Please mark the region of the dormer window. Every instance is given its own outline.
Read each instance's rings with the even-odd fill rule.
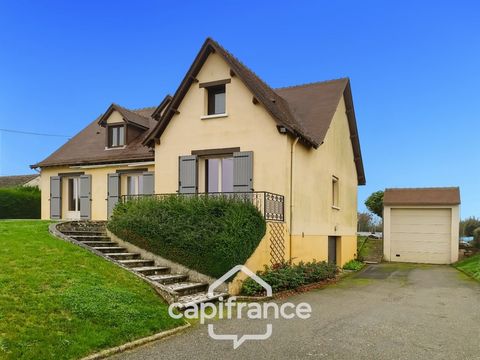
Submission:
[[[114,148],[121,147],[125,146],[125,126],[123,125],[118,125],[114,126],[109,126],[108,129],[108,147],[110,148]]]

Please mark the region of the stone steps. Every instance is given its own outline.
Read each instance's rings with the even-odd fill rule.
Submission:
[[[154,283],[158,284],[158,287],[170,294],[173,300],[169,299],[170,303],[174,301],[180,304],[179,309],[184,309],[208,301],[217,301],[221,298],[227,298],[228,294],[215,293],[213,297],[209,297],[206,292],[208,289],[209,284],[200,282],[189,281],[189,276],[186,274],[172,274],[169,267],[156,264],[154,260],[143,259],[139,253],[129,252],[126,248],[111,240],[107,235],[103,225],[96,223],[89,230],[89,226],[88,222],[78,222],[69,224],[71,226],[59,231],[68,237],[92,248],[102,253],[104,257],[108,257],[110,260],[122,265],[130,271],[137,273],[145,277]],[[79,228],[74,228],[76,224]]]
[[[113,259],[120,260],[129,260],[138,259],[140,258],[140,254],[138,253],[132,253],[126,252],[124,253],[105,253],[105,255]]]

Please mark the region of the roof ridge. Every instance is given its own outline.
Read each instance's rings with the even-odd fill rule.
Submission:
[[[349,80],[349,78],[347,77],[341,77],[343,78],[338,78],[320,81],[310,82],[301,84],[285,86],[276,88],[274,88],[274,90],[278,90],[303,87],[311,86],[319,84],[323,84],[327,83],[340,81],[343,80]]]
[[[150,109],[154,109],[158,106],[146,106],[146,107],[131,109],[128,110],[132,111],[140,111]]]

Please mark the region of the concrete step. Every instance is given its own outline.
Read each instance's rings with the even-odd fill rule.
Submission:
[[[140,254],[138,253],[122,252],[124,253],[105,253],[105,255],[113,259],[119,260],[138,259],[140,258]]]
[[[147,276],[150,280],[158,282],[162,284],[168,284],[185,281],[188,279],[188,275],[178,274],[159,274],[157,275],[151,275]]]
[[[164,274],[170,271],[170,267],[156,266],[139,266],[137,267],[133,267],[132,270],[140,273],[146,276],[151,276],[160,274]]]
[[[93,247],[94,249],[104,253],[114,253],[125,252],[126,250],[125,248],[116,246],[103,246],[101,247]]]
[[[189,295],[203,292],[204,293],[208,288],[208,284],[206,283],[190,282],[179,282],[177,283],[173,283],[165,286],[169,289],[169,290],[174,291],[180,294],[181,295]]]
[[[107,236],[91,235],[74,235],[70,237],[78,241],[84,242],[85,241],[108,241],[111,239]]]
[[[184,309],[201,303],[208,302],[215,302],[220,300],[221,297],[223,301],[228,298],[228,294],[224,293],[216,293],[211,297],[208,296],[207,293],[196,293],[198,294],[180,296],[177,301],[180,305],[177,307],[180,309]]]
[[[106,232],[104,231],[93,231],[75,230],[66,230],[62,231],[62,233],[68,236],[72,236],[70,237],[77,236],[106,236]]]
[[[150,266],[154,266],[155,264],[153,260],[137,259],[132,259],[130,260],[118,260],[119,263],[124,265],[130,268],[141,267]]]
[[[110,241],[82,241],[83,244],[93,247],[114,247],[118,245],[117,243]]]

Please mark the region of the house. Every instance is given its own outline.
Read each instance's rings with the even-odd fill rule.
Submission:
[[[272,88],[212,39],[207,38],[172,98],[168,97],[155,109],[132,111],[113,105],[99,120],[94,122],[50,157],[34,166],[41,168],[43,193],[42,218],[67,218],[73,215],[83,218],[106,219],[120,195],[143,193],[167,194],[228,193],[242,194],[256,204],[268,220],[283,224],[275,231],[286,232],[285,241],[269,248],[278,248],[280,255],[295,260],[327,260],[341,264],[353,258],[356,252],[357,202],[357,186],[366,184],[349,78],[345,78],[276,89]],[[139,180],[128,180],[131,174],[143,177],[143,189],[136,185]],[[121,148],[113,147],[112,138],[118,138],[115,143]],[[119,126],[126,130],[115,130]]]
[[[460,192],[458,187],[449,187],[445,188],[400,188],[386,189],[384,195],[384,257],[386,261],[443,264],[449,264],[457,261],[459,250]]]
[[[38,174],[30,174],[28,175],[20,175],[4,176],[0,176],[0,188],[17,187],[17,186],[28,187],[39,187],[40,177]]]

